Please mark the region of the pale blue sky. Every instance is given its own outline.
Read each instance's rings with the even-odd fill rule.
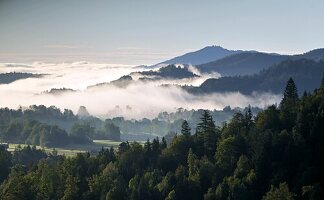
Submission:
[[[125,64],[152,64],[185,52],[199,49],[208,45],[219,45],[231,49],[245,49],[284,53],[290,54],[304,52],[315,48],[324,47],[324,0],[318,0],[113,0],[7,0],[0,0],[0,62],[47,61],[66,61],[85,60]]]

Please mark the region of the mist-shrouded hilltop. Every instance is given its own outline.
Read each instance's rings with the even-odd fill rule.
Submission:
[[[108,83],[100,83],[93,86],[90,86],[87,88],[91,89],[104,86],[111,85],[119,87],[125,87],[137,81],[147,82],[152,81],[159,81],[168,80],[172,80],[191,79],[201,77],[197,74],[194,73],[196,72],[191,71],[188,65],[181,66],[177,66],[177,65],[172,64],[160,68],[156,70],[142,71],[133,72],[128,75],[125,75],[116,80],[112,81]]]
[[[43,74],[37,74],[27,73],[15,72],[12,72],[8,73],[1,73],[0,76],[0,84],[9,84],[18,80],[20,80],[30,78],[40,78],[44,76]]]

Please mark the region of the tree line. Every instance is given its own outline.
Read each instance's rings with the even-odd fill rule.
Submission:
[[[44,105],[36,106],[35,105],[26,110],[20,109],[16,110],[5,108],[0,109],[0,142],[15,143],[34,145],[39,145],[45,147],[59,147],[74,143],[83,144],[90,143],[95,139],[108,139],[120,141],[120,128],[107,120],[103,122],[101,120],[94,118],[90,118],[85,120],[79,119],[77,115],[74,115],[72,111],[67,109],[62,112],[53,106],[47,108]],[[95,123],[101,124],[96,127]]]

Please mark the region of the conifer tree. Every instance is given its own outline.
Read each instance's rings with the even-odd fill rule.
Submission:
[[[189,126],[188,122],[185,120],[184,120],[181,127],[182,127],[181,131],[182,135],[187,136],[188,136],[192,133],[190,133],[191,129]]]
[[[208,111],[209,110],[204,110],[202,114],[202,117],[199,119],[201,120],[199,124],[198,122],[197,129],[197,135],[201,135],[209,131],[214,128],[215,128],[215,125],[213,121],[212,117]]]
[[[283,126],[288,130],[290,130],[293,126],[294,123],[296,119],[298,104],[299,101],[298,96],[297,88],[292,78],[290,78],[287,83],[283,98],[280,104],[280,116]]]
[[[218,136],[216,132],[216,127],[215,125],[212,117],[207,110],[204,110],[201,119],[200,117],[201,121],[197,126],[196,134],[198,138],[202,144],[204,149],[205,154],[208,156],[212,156],[214,153],[216,149],[216,142],[218,138]]]

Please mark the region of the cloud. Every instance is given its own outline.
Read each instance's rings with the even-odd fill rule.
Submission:
[[[46,76],[38,79],[30,79],[20,80],[7,85],[0,85],[0,106],[14,108],[21,106],[37,105],[42,104],[49,106],[54,105],[62,109],[67,108],[72,109],[75,113],[81,105],[86,106],[90,113],[97,116],[112,117],[121,116],[139,119],[146,117],[151,118],[156,117],[159,112],[164,111],[174,111],[180,107],[190,109],[221,109],[228,105],[235,107],[244,107],[249,104],[262,107],[279,102],[282,96],[265,93],[256,93],[251,96],[246,96],[239,93],[217,93],[209,95],[194,95],[184,91],[181,87],[172,85],[165,87],[159,85],[164,84],[189,84],[198,85],[212,75],[203,74],[198,78],[178,80],[162,80],[151,82],[143,82],[139,81],[132,84],[125,88],[121,88],[110,85],[89,89],[85,89],[90,85],[115,80],[122,76],[142,69],[131,67],[127,65],[114,65],[103,63],[94,63],[82,61],[81,62],[65,63],[48,63],[36,62],[30,65],[19,64],[18,67],[3,67],[7,64],[0,64],[0,69],[7,72],[11,70],[43,74],[50,74]],[[43,94],[42,92],[52,88],[71,88],[79,91],[71,93],[65,93],[61,95],[55,95]]]

